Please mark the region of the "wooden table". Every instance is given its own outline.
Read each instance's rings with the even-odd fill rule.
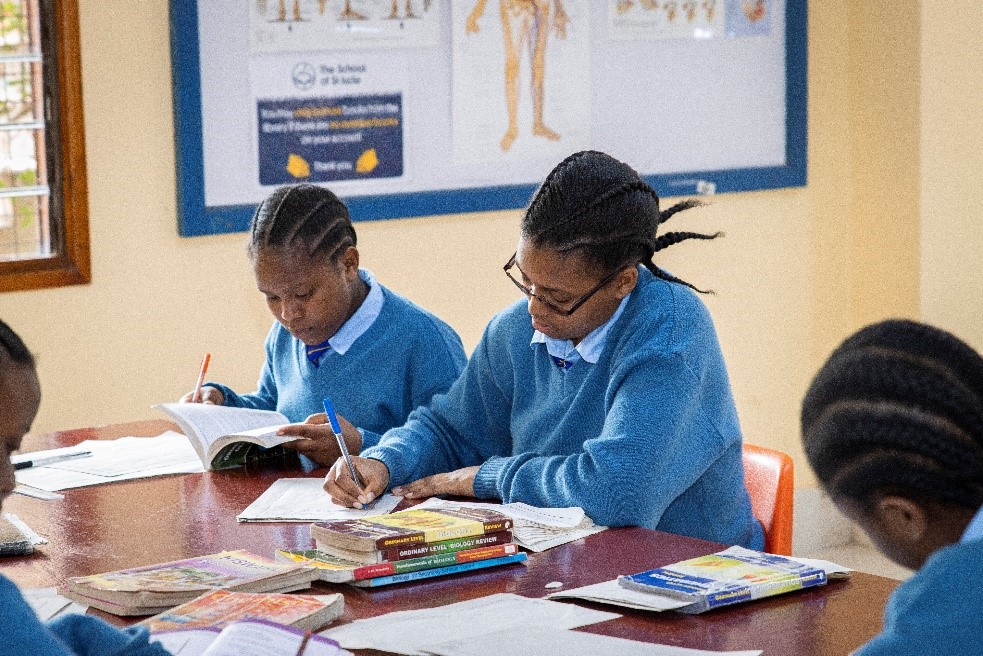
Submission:
[[[253,468],[129,481],[64,491],[63,501],[44,501],[13,495],[4,504],[4,511],[15,513],[51,542],[32,556],[2,559],[2,573],[23,588],[57,585],[66,578],[240,548],[270,556],[276,548],[311,548],[308,524],[239,524],[233,518],[279,477],[320,476],[326,471],[290,459]],[[591,604],[586,605],[623,614],[620,619],[584,627],[585,631],[638,640],[713,650],[763,649],[766,655],[846,655],[881,630],[883,605],[898,581],[856,572],[851,580],[694,616],[671,613],[655,613]],[[502,592],[542,598],[547,583],[560,580],[566,589],[613,579],[619,574],[636,572],[722,549],[720,544],[638,528],[613,529],[529,557],[526,564],[371,590],[319,583],[314,592],[344,592],[347,607],[341,622],[402,610],[430,607]],[[85,439],[110,439],[124,435],[155,435],[174,426],[163,420],[49,434],[28,442],[31,450],[73,445]],[[133,621],[91,610],[119,626]]]

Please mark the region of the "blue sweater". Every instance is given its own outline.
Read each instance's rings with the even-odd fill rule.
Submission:
[[[763,547],[763,532],[753,516],[743,478],[741,431],[720,348],[707,309],[689,289],[657,279],[640,268],[639,281],[620,318],[612,326],[596,365],[580,359],[566,370],[556,367],[543,344],[530,345],[533,331],[525,300],[515,304],[492,319],[461,377],[448,392],[413,413],[405,426],[387,432],[378,445],[361,453],[387,464],[393,487],[437,473],[480,464],[474,483],[476,496],[506,502],[520,501],[542,507],[581,506],[596,523],[611,526],[639,526],[754,548]]]
[[[954,544],[935,552],[921,569],[892,593],[885,611],[885,625],[882,633],[855,652],[853,656],[897,656],[915,654],[919,656],[983,654],[983,585],[979,579],[983,568],[983,539],[967,542]]]
[[[414,408],[429,403],[434,394],[445,392],[462,371],[466,358],[460,338],[446,323],[407,299],[383,287],[384,300],[379,316],[343,355],[333,353],[315,367],[307,357],[304,343],[296,339],[278,322],[272,327],[265,344],[266,358],[256,392],[240,396],[224,384],[206,383],[221,390],[225,396],[224,405],[281,411],[292,422],[304,421],[311,414],[323,412],[323,399],[330,396],[337,411],[363,431],[363,448],[376,443],[379,434],[393,427],[402,425]]]
[[[157,643],[148,643],[148,633],[145,627],[132,627],[124,630],[116,629],[98,618],[84,615],[66,615],[46,624],[40,621],[14,584],[0,575],[0,622],[2,629],[0,644],[0,656],[169,656],[169,652]]]

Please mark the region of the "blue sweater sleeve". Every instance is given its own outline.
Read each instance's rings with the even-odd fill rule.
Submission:
[[[66,615],[47,624],[41,622],[13,583],[0,575],[0,616],[3,626],[3,638],[0,642],[0,656],[168,656],[169,652],[157,643],[149,643],[147,630],[143,628],[117,629],[95,617],[83,615]]]
[[[485,334],[466,365],[463,372],[446,393],[435,396],[429,405],[420,407],[412,412],[404,426],[386,431],[376,446],[362,450],[362,456],[382,461],[389,468],[391,486],[398,486],[434,474],[480,464],[493,454],[502,452],[509,440],[508,403],[506,396],[488,377],[487,346],[488,328]],[[500,418],[496,423],[488,419]]]

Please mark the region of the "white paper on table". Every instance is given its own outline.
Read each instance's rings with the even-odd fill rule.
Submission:
[[[649,592],[628,589],[619,585],[616,579],[610,581],[554,592],[547,595],[546,599],[579,599],[643,610],[655,611],[659,612],[681,608],[692,604],[692,602],[673,598]]]
[[[354,622],[321,633],[337,641],[346,649],[372,649],[410,655],[426,654],[429,646],[451,640],[467,640],[482,642],[485,634],[504,630],[514,635],[541,626],[550,626],[569,629],[617,618],[621,615],[540,599],[533,599],[506,593],[500,593],[472,600],[431,608],[397,612]],[[513,653],[524,653],[512,649],[507,643],[497,643],[498,653]]]
[[[764,652],[756,650],[717,652],[655,644],[576,631],[565,630],[549,626],[540,626],[517,632],[508,630],[482,635],[481,639],[467,638],[440,643],[430,647],[426,653],[439,656],[499,656],[503,653],[526,654],[562,654],[566,656],[595,656],[599,654],[606,656],[759,656]]]
[[[303,656],[332,656],[342,653],[337,644],[322,637],[314,636],[307,640],[305,631],[260,619],[246,619],[231,623],[220,631],[213,628],[184,630],[180,629],[156,633],[151,639],[160,643],[174,656],[295,656],[304,644]]]
[[[50,492],[111,482],[166,475],[203,472],[204,468],[196,453],[185,436],[169,430],[158,437],[126,437],[115,440],[88,440],[77,445],[93,452],[90,457],[21,470],[14,473],[18,483]],[[49,452],[37,452],[38,456]]]
[[[58,594],[55,587],[27,589],[21,591],[28,604],[42,621],[47,621],[66,614],[84,614],[88,607],[68,599]]]
[[[13,493],[41,500],[60,500],[64,499],[64,495],[36,488],[18,483],[13,491]]]
[[[174,631],[165,631],[151,635],[150,641],[159,643],[173,656],[201,656],[205,651],[215,640],[220,632],[218,628],[199,628],[197,629],[182,629]]]
[[[514,541],[524,548],[537,553],[606,530],[607,527],[594,524],[580,507],[558,508],[539,508],[518,502],[502,504],[451,501],[432,497],[413,507],[422,509],[455,508],[467,507],[494,510],[510,516],[513,520],[513,533]]]
[[[365,509],[357,509],[336,504],[323,489],[323,478],[283,478],[275,481],[267,490],[236,517],[239,522],[298,522],[331,521],[345,519],[355,519],[386,514],[392,511],[403,498],[387,494],[380,497]]]

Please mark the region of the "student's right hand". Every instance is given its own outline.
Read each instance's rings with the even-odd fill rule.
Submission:
[[[217,388],[209,386],[202,386],[199,403],[219,405],[224,405],[224,395],[222,391]],[[191,403],[196,392],[192,391],[181,397],[179,402],[184,403]]]
[[[331,468],[325,479],[324,489],[331,497],[334,502],[342,506],[360,509],[371,502],[384,493],[388,486],[390,477],[388,467],[379,460],[352,456],[352,460],[355,468],[364,485],[364,489],[360,490],[352,478],[344,458],[339,458]]]

